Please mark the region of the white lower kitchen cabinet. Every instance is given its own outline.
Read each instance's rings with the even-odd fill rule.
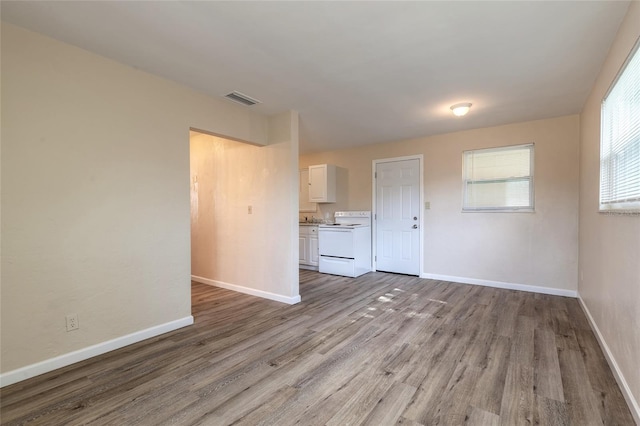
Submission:
[[[299,267],[305,269],[318,270],[319,258],[318,233],[318,225],[299,225]]]
[[[317,227],[316,229],[316,233],[309,236],[309,265],[314,266],[317,270],[319,263],[319,246],[318,242]]]
[[[309,242],[308,236],[302,234],[302,227],[301,227],[299,238],[299,263],[302,267],[302,265],[307,265],[309,261],[307,257],[309,250],[308,246]]]

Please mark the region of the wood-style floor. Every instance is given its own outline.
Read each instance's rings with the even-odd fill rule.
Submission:
[[[200,284],[193,284],[194,325],[1,389],[1,424],[76,425],[222,425],[231,424],[254,425],[394,425],[534,425],[634,425],[633,419],[584,315],[575,299],[435,281],[382,273],[370,273],[356,279],[332,276],[301,270],[301,304],[290,306]]]

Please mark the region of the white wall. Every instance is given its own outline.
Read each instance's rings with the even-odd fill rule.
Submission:
[[[574,295],[577,289],[578,193],[578,166],[579,116],[573,116],[535,121],[447,134],[417,139],[301,156],[300,168],[311,164],[332,163],[340,167],[338,204],[320,204],[316,217],[338,210],[370,210],[372,194],[371,172],[372,160],[418,154],[424,155],[424,185],[425,201],[430,201],[431,209],[424,211],[424,272],[429,276],[464,282],[480,282],[493,285],[509,284],[524,289],[534,285],[538,290],[558,294]],[[535,213],[462,213],[462,154],[463,150],[531,143],[535,143]]]
[[[191,138],[191,226],[192,273],[194,280],[288,303],[297,303],[300,299],[298,289],[297,258],[290,255],[289,247],[298,243],[296,222],[297,214],[297,198],[293,199],[292,194],[297,196],[297,173],[293,180],[290,172],[297,171],[297,157],[292,154],[292,139],[297,139],[297,113],[274,117],[271,135],[274,140],[269,146],[258,147],[204,134],[194,133]],[[296,128],[292,131],[286,127],[292,123]],[[253,213],[247,213],[250,205]]]
[[[580,272],[579,293],[606,350],[637,421],[640,425],[640,215],[632,216],[611,215],[598,213],[599,199],[599,152],[600,130],[600,103],[633,46],[640,36],[640,2],[632,3],[581,114],[580,199]]]
[[[14,26],[2,22],[2,171],[1,367],[3,385],[133,340],[190,323],[190,290],[189,130],[190,126],[260,145],[269,144],[270,120],[223,100],[213,99],[176,84]],[[288,205],[270,205],[272,216],[295,216],[293,195]],[[290,163],[290,171],[283,169],[278,182],[297,186],[297,166]],[[293,236],[278,245],[286,257],[294,258],[298,251]],[[80,330],[65,332],[65,314],[78,313]],[[297,157],[297,138],[287,145],[279,144],[272,150],[281,150],[287,155]],[[257,266],[265,262],[257,252]],[[282,188],[271,188],[274,194],[281,194]],[[255,236],[259,241],[269,234]],[[280,279],[291,280],[291,274]]]

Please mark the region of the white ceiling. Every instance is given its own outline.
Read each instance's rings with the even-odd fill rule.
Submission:
[[[579,113],[630,2],[626,1],[551,2],[547,1],[517,2],[202,2],[139,2],[117,1],[95,2],[1,1],[2,19],[191,87],[215,97],[237,90],[264,102],[251,108],[268,115],[291,109],[301,112],[301,153],[391,141],[488,126]],[[474,103],[470,113],[464,118],[453,117],[448,106],[464,100]]]

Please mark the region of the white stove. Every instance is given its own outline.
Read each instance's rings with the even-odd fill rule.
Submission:
[[[357,277],[371,270],[371,211],[341,211],[334,214],[334,223],[321,224],[318,231],[319,253],[319,272],[352,277]]]
[[[318,228],[346,229],[354,229],[352,228],[367,226],[367,225],[360,224],[356,223],[324,223],[326,224],[320,224]]]
[[[339,211],[334,213],[334,223],[327,223],[318,225],[323,228],[350,228],[371,226],[371,211]]]

